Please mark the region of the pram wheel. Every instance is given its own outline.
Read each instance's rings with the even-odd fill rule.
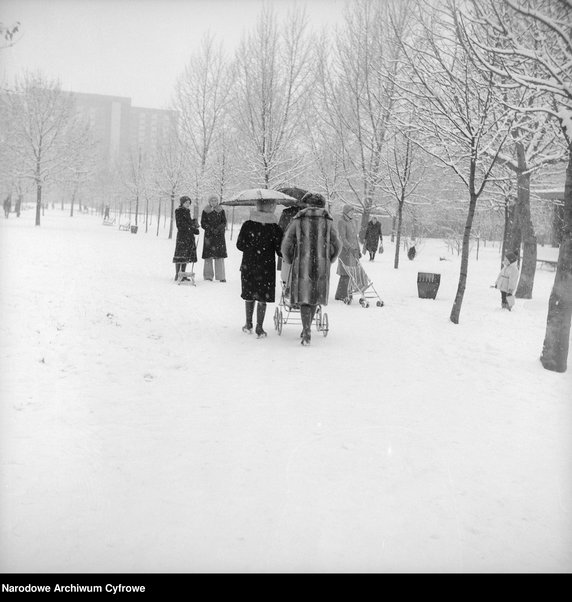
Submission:
[[[343,299],[344,304],[349,305],[352,303],[353,297],[351,294]]]
[[[364,298],[360,298],[359,301],[360,305],[365,308],[368,308],[369,306],[369,302]]]
[[[322,317],[322,311],[321,306],[318,306],[315,313],[315,326],[317,331],[319,332],[321,331]]]
[[[380,300],[379,299],[376,303],[377,308],[378,307],[382,307],[384,306],[384,302]]]
[[[281,335],[282,331],[283,321],[283,317],[281,309],[277,307],[274,314],[274,325],[275,329],[278,333],[278,335]]]

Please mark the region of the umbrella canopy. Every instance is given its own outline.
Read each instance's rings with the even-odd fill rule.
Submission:
[[[227,201],[223,201],[220,205],[235,206],[254,206],[260,200],[274,201],[278,204],[287,206],[298,205],[298,200],[293,197],[276,190],[258,188],[254,189],[248,189],[240,192]]]
[[[283,193],[296,199],[299,201],[303,200],[301,199],[309,192],[306,190],[295,187],[287,187],[278,189],[278,191]]]

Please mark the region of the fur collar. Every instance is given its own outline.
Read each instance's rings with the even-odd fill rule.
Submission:
[[[278,224],[278,219],[274,213],[270,213],[262,212],[254,208],[250,213],[249,220],[260,223],[265,224],[273,224],[271,223]]]
[[[327,219],[334,220],[329,213],[325,208],[315,207],[308,207],[308,208],[300,210],[294,218],[294,219],[298,219],[305,216],[310,217],[323,217]]]
[[[215,206],[214,208],[210,205],[205,206],[204,211],[204,212],[209,213],[213,212],[211,211],[221,212],[223,209],[224,208],[219,205]]]

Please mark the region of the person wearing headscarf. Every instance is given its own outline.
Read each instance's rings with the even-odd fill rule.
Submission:
[[[374,259],[379,247],[383,242],[381,224],[375,216],[372,216],[367,225],[365,233],[365,240],[364,249],[369,253],[370,261],[374,261]],[[384,250],[382,246],[380,250]]]
[[[327,305],[329,293],[330,267],[340,252],[342,245],[331,216],[325,208],[325,200],[322,195],[309,193],[302,199],[308,207],[298,212],[285,233],[281,247],[283,260],[291,265],[287,290],[291,305],[300,305],[302,325],[301,345],[309,345],[311,340],[311,325],[318,305]]]
[[[240,268],[241,274],[241,297],[245,300],[246,322],[242,329],[244,333],[252,334],[254,309],[257,302],[256,325],[255,331],[258,338],[268,336],[263,327],[267,304],[275,302],[276,272],[276,255],[281,256],[280,248],[283,234],[275,214],[276,202],[268,200],[258,200],[256,210],[252,211],[248,220],[243,223],[238,235],[236,245],[243,254]]]
[[[515,303],[514,294],[516,290],[519,278],[519,271],[517,263],[518,257],[515,252],[510,251],[505,254],[503,261],[503,266],[495,282],[495,287],[501,292],[501,307],[510,311]]]
[[[225,233],[227,221],[224,209],[221,207],[218,195],[211,195],[208,200],[208,204],[202,212],[200,225],[204,229],[204,233],[202,257],[204,261],[203,276],[205,280],[211,281],[215,278],[221,282],[226,282],[224,260],[227,256],[225,237]]]
[[[180,196],[180,205],[175,211],[175,219],[177,230],[176,243],[174,255],[172,260],[175,264],[176,270],[175,280],[179,280],[179,272],[185,272],[187,263],[196,263],[197,259],[195,235],[199,234],[199,230],[197,221],[191,217],[190,206],[191,208],[191,199],[187,196]],[[188,280],[190,279],[183,275],[182,280]]]
[[[345,205],[342,212],[342,216],[338,222],[338,234],[342,243],[342,248],[338,260],[337,273],[340,277],[335,295],[335,300],[342,300],[346,299],[348,295],[349,277],[344,267],[356,267],[361,255],[359,245],[357,226],[354,220],[355,211],[353,207],[349,205]]]

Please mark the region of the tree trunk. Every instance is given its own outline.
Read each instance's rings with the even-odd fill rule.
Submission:
[[[170,222],[168,238],[168,239],[172,239],[173,234],[174,216],[174,191],[172,191],[171,194],[171,201]]]
[[[517,188],[518,220],[523,246],[522,259],[520,267],[521,272],[519,282],[514,296],[518,298],[531,299],[533,288],[536,268],[537,250],[537,243],[532,222],[530,208],[530,175],[527,171],[527,166],[524,147],[521,143],[516,143],[516,150],[519,170],[517,174]]]
[[[73,217],[74,213],[74,206],[76,193],[75,189],[72,193],[71,203],[70,208],[70,217]]]
[[[401,238],[402,227],[403,209],[403,203],[399,201],[398,205],[398,209],[397,220],[395,249],[394,264],[394,269],[398,269],[399,265],[400,244]]]
[[[564,224],[555,279],[549,302],[546,330],[542,353],[540,360],[545,369],[557,372],[565,372],[567,368],[567,361],[569,345],[572,310],[572,144],[569,151],[564,194]]]
[[[158,206],[157,223],[157,229],[156,236],[160,235],[159,234],[160,223],[161,213],[161,200],[160,198]]]
[[[450,315],[450,319],[454,324],[458,324],[463,299],[467,281],[471,231],[477,202],[477,196],[471,191],[470,198],[469,209],[464,231],[462,249],[459,281],[454,303]]]
[[[41,219],[42,197],[42,186],[41,181],[37,180],[36,182],[37,194],[36,212],[35,221],[35,225],[40,227]]]

